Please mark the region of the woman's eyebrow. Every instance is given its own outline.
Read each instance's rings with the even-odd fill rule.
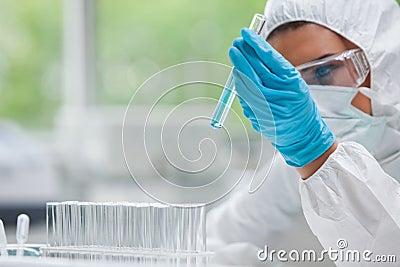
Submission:
[[[312,60],[311,61],[319,60],[330,56],[335,55],[335,53],[327,53],[329,54],[325,54],[319,57]]]
[[[305,64],[320,60],[334,55],[338,53],[328,53],[326,54],[325,54],[319,57],[309,61],[300,65],[301,66]]]

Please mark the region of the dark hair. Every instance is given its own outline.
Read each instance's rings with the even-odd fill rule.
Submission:
[[[282,33],[291,30],[295,30],[309,24],[312,24],[312,22],[302,21],[295,21],[293,22],[289,22],[281,25],[274,29],[269,35],[267,39],[269,39],[280,33]]]

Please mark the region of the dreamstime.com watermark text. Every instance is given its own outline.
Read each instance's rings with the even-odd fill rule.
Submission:
[[[304,250],[300,251],[296,250],[292,250],[288,252],[284,250],[269,250],[267,245],[263,250],[259,250],[257,254],[258,259],[263,262],[268,260],[272,262],[277,260],[283,262],[324,262],[327,258],[334,262],[366,262],[387,263],[391,263],[396,262],[396,255],[374,255],[372,251],[368,250],[361,251],[355,250],[345,249],[349,246],[345,239],[339,239],[337,242],[337,248],[330,248],[322,251],[318,253],[313,250]]]

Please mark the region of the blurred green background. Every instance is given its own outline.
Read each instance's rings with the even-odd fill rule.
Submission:
[[[239,35],[240,28],[248,25],[254,13],[263,13],[265,0],[243,1],[206,0],[200,1],[176,0],[117,0],[97,0],[95,9],[96,25],[96,56],[98,104],[127,104],[134,91],[146,78],[165,67],[192,60],[207,60],[229,64],[227,50],[234,38]],[[29,128],[52,128],[55,113],[61,102],[62,72],[62,9],[63,5],[62,0],[0,0],[0,117],[15,120]]]
[[[249,24],[254,13],[263,13],[265,0],[231,2],[220,0],[189,1],[185,0],[154,0],[150,1],[140,0],[95,0],[96,35],[97,99],[98,104],[127,104],[135,89],[150,76],[165,67],[192,60],[209,60],[229,64],[227,51],[233,39],[239,35],[240,28]],[[62,29],[63,2],[59,0],[0,0],[0,117],[15,120],[29,128],[52,128],[53,120],[62,99]]]
[[[61,75],[60,71],[61,57],[61,1],[41,0],[24,0],[20,1],[6,0],[0,0],[0,117],[14,119],[27,126],[40,127],[51,125],[54,112],[60,101],[60,81]]]

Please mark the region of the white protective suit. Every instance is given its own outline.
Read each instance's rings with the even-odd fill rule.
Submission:
[[[271,174],[261,188],[254,194],[250,195],[245,188],[232,196],[209,213],[207,221],[208,247],[217,252],[217,261],[229,264],[260,263],[257,259],[257,249],[267,245],[271,249],[314,249],[329,248],[338,249],[337,241],[344,238],[347,242],[347,249],[360,251],[369,250],[374,254],[397,255],[397,265],[400,265],[400,187],[398,181],[400,181],[400,9],[395,0],[268,0],[265,9],[267,24],[266,38],[277,27],[288,22],[297,21],[308,21],[322,25],[343,36],[361,48],[367,55],[371,68],[371,89],[363,90],[371,99],[373,116],[385,116],[387,121],[381,136],[368,136],[372,139],[377,139],[376,145],[369,152],[359,144],[343,138],[338,148],[315,174],[308,179],[303,181],[294,169],[286,165],[282,157],[278,157],[273,166]],[[365,266],[367,263],[357,263],[335,262],[339,266]],[[318,99],[322,94],[315,97],[318,106],[322,101]],[[324,263],[332,267],[332,262],[328,260]]]

